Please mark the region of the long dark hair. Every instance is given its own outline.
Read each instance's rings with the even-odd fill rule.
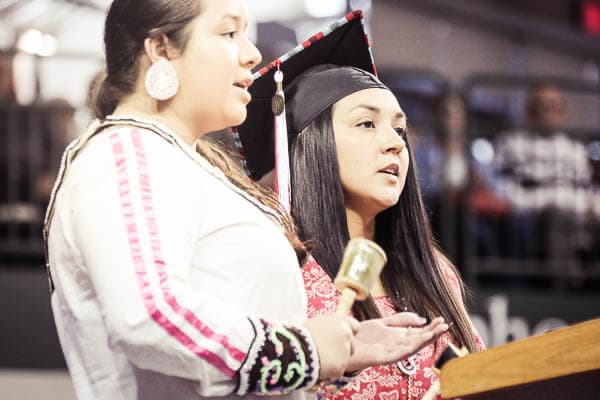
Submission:
[[[115,0],[111,5],[106,18],[104,38],[106,58],[106,74],[94,100],[96,116],[101,119],[113,113],[120,101],[126,96],[134,92],[139,72],[139,60],[144,50],[145,38],[166,36],[170,44],[183,53],[190,37],[190,33],[187,29],[191,21],[202,13],[202,5],[200,0]],[[272,209],[288,240],[293,247],[300,263],[304,263],[307,253],[305,245],[300,241],[291,217],[282,209],[273,193],[265,190],[245,176],[224,150],[205,140],[199,140],[196,144],[196,150],[213,165],[221,169],[227,178],[236,186],[257,199],[262,204]]]
[[[431,232],[425,211],[411,155],[404,189],[397,204],[379,214],[375,221],[375,240],[387,253],[388,263],[383,270],[381,279],[384,287],[398,310],[407,309],[430,318],[441,316],[448,322],[454,322],[450,332],[457,341],[466,345],[471,351],[475,351],[475,343],[469,320],[462,306],[452,293],[439,264],[443,257],[434,246]],[[342,259],[344,248],[349,239],[349,235],[332,122],[332,106],[322,113],[303,130],[291,147],[292,213],[299,230],[300,239],[310,241],[314,244],[313,256],[332,279],[336,276]],[[354,303],[353,311],[355,316],[361,320],[378,317],[379,313],[373,300],[370,296],[366,301]],[[450,268],[455,268],[444,258]]]

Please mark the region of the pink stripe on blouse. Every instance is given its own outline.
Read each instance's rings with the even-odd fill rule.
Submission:
[[[214,366],[227,376],[231,378],[235,376],[235,371],[228,367],[223,359],[209,350],[198,345],[163,314],[156,305],[153,293],[149,283],[131,198],[131,191],[127,171],[127,162],[125,157],[123,144],[117,133],[112,133],[110,137],[115,158],[115,164],[117,171],[122,214],[126,227],[129,244],[140,291],[149,314],[161,327],[182,344],[200,357],[204,359]],[[209,328],[204,325],[188,310],[179,306],[174,297],[170,292],[167,283],[167,276],[164,270],[164,262],[160,254],[160,244],[155,222],[144,150],[139,137],[139,132],[135,131],[132,136],[138,159],[138,166],[142,165],[145,168],[140,168],[140,182],[142,189],[142,200],[144,207],[154,255],[155,265],[159,275],[163,295],[166,301],[176,313],[182,315],[206,336],[210,339],[218,341],[238,358],[241,352],[237,349],[230,350],[225,336],[214,334]]]

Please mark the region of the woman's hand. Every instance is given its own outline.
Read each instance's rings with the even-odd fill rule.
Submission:
[[[357,371],[372,366],[394,363],[415,353],[448,330],[448,326],[440,316],[427,325],[423,325],[426,320],[413,313],[403,312],[389,317],[362,321],[359,328],[354,337],[353,351],[345,371]]]
[[[347,370],[348,362],[353,349],[354,336],[358,333],[360,323],[352,317],[336,315],[328,315],[324,316],[318,316],[310,319],[304,323],[304,327],[309,331],[318,351],[320,366],[319,380],[324,380],[337,379]]]

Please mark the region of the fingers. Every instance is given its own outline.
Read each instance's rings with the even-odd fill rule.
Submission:
[[[418,351],[423,347],[436,340],[449,329],[449,325],[444,322],[442,318],[437,318],[424,328],[407,328],[407,337],[411,352],[414,353]]]
[[[406,329],[408,335],[420,334],[422,332],[428,332],[428,331],[432,332],[436,335],[446,332],[449,328],[449,326],[442,317],[438,317],[434,319],[428,324],[419,327],[413,326],[408,326]]]
[[[321,365],[321,379],[334,379],[340,376],[344,370],[362,369],[369,366],[386,364],[400,360],[414,354],[433,341],[449,329],[449,325],[441,317],[435,318],[427,325],[423,318],[413,313],[403,312],[389,317],[359,322],[352,317],[337,315],[325,316],[307,321],[306,325],[311,328],[311,333],[316,343]]]
[[[437,317],[429,324],[422,328],[427,331],[431,332],[433,336],[433,338],[437,338],[437,337],[449,330],[449,324],[446,323],[442,317]]]
[[[432,327],[432,331],[434,335],[436,338],[448,331],[450,327],[450,325],[444,322],[445,323],[440,323],[439,325]]]
[[[426,323],[426,319],[414,313],[410,312],[401,312],[388,317],[383,318],[384,323],[388,326],[397,327],[420,326]]]
[[[436,317],[438,318],[434,318],[429,325],[429,326],[434,327],[438,326],[445,323],[444,319],[441,317]]]
[[[385,325],[392,327],[402,327],[407,328],[406,335],[410,336],[411,335],[420,334],[422,329],[426,332],[432,331],[432,338],[437,337],[447,331],[449,328],[442,317],[434,318],[429,324],[425,325],[426,319],[412,312],[402,312],[382,319]]]

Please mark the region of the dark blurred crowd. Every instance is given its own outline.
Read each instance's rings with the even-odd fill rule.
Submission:
[[[600,189],[599,170],[600,126],[585,134],[570,130],[568,124],[568,106],[561,88],[550,82],[538,82],[523,88],[526,93],[525,123],[510,123],[508,129],[498,128],[493,134],[484,135],[469,127],[469,107],[463,96],[451,90],[441,95],[435,107],[436,129],[425,131],[417,129],[413,139],[413,150],[417,163],[426,205],[430,212],[432,225],[442,246],[459,265],[468,269],[467,275],[483,271],[511,277],[512,282],[527,282],[527,278],[541,277],[561,287],[579,288],[598,278],[598,266],[600,258]]]

